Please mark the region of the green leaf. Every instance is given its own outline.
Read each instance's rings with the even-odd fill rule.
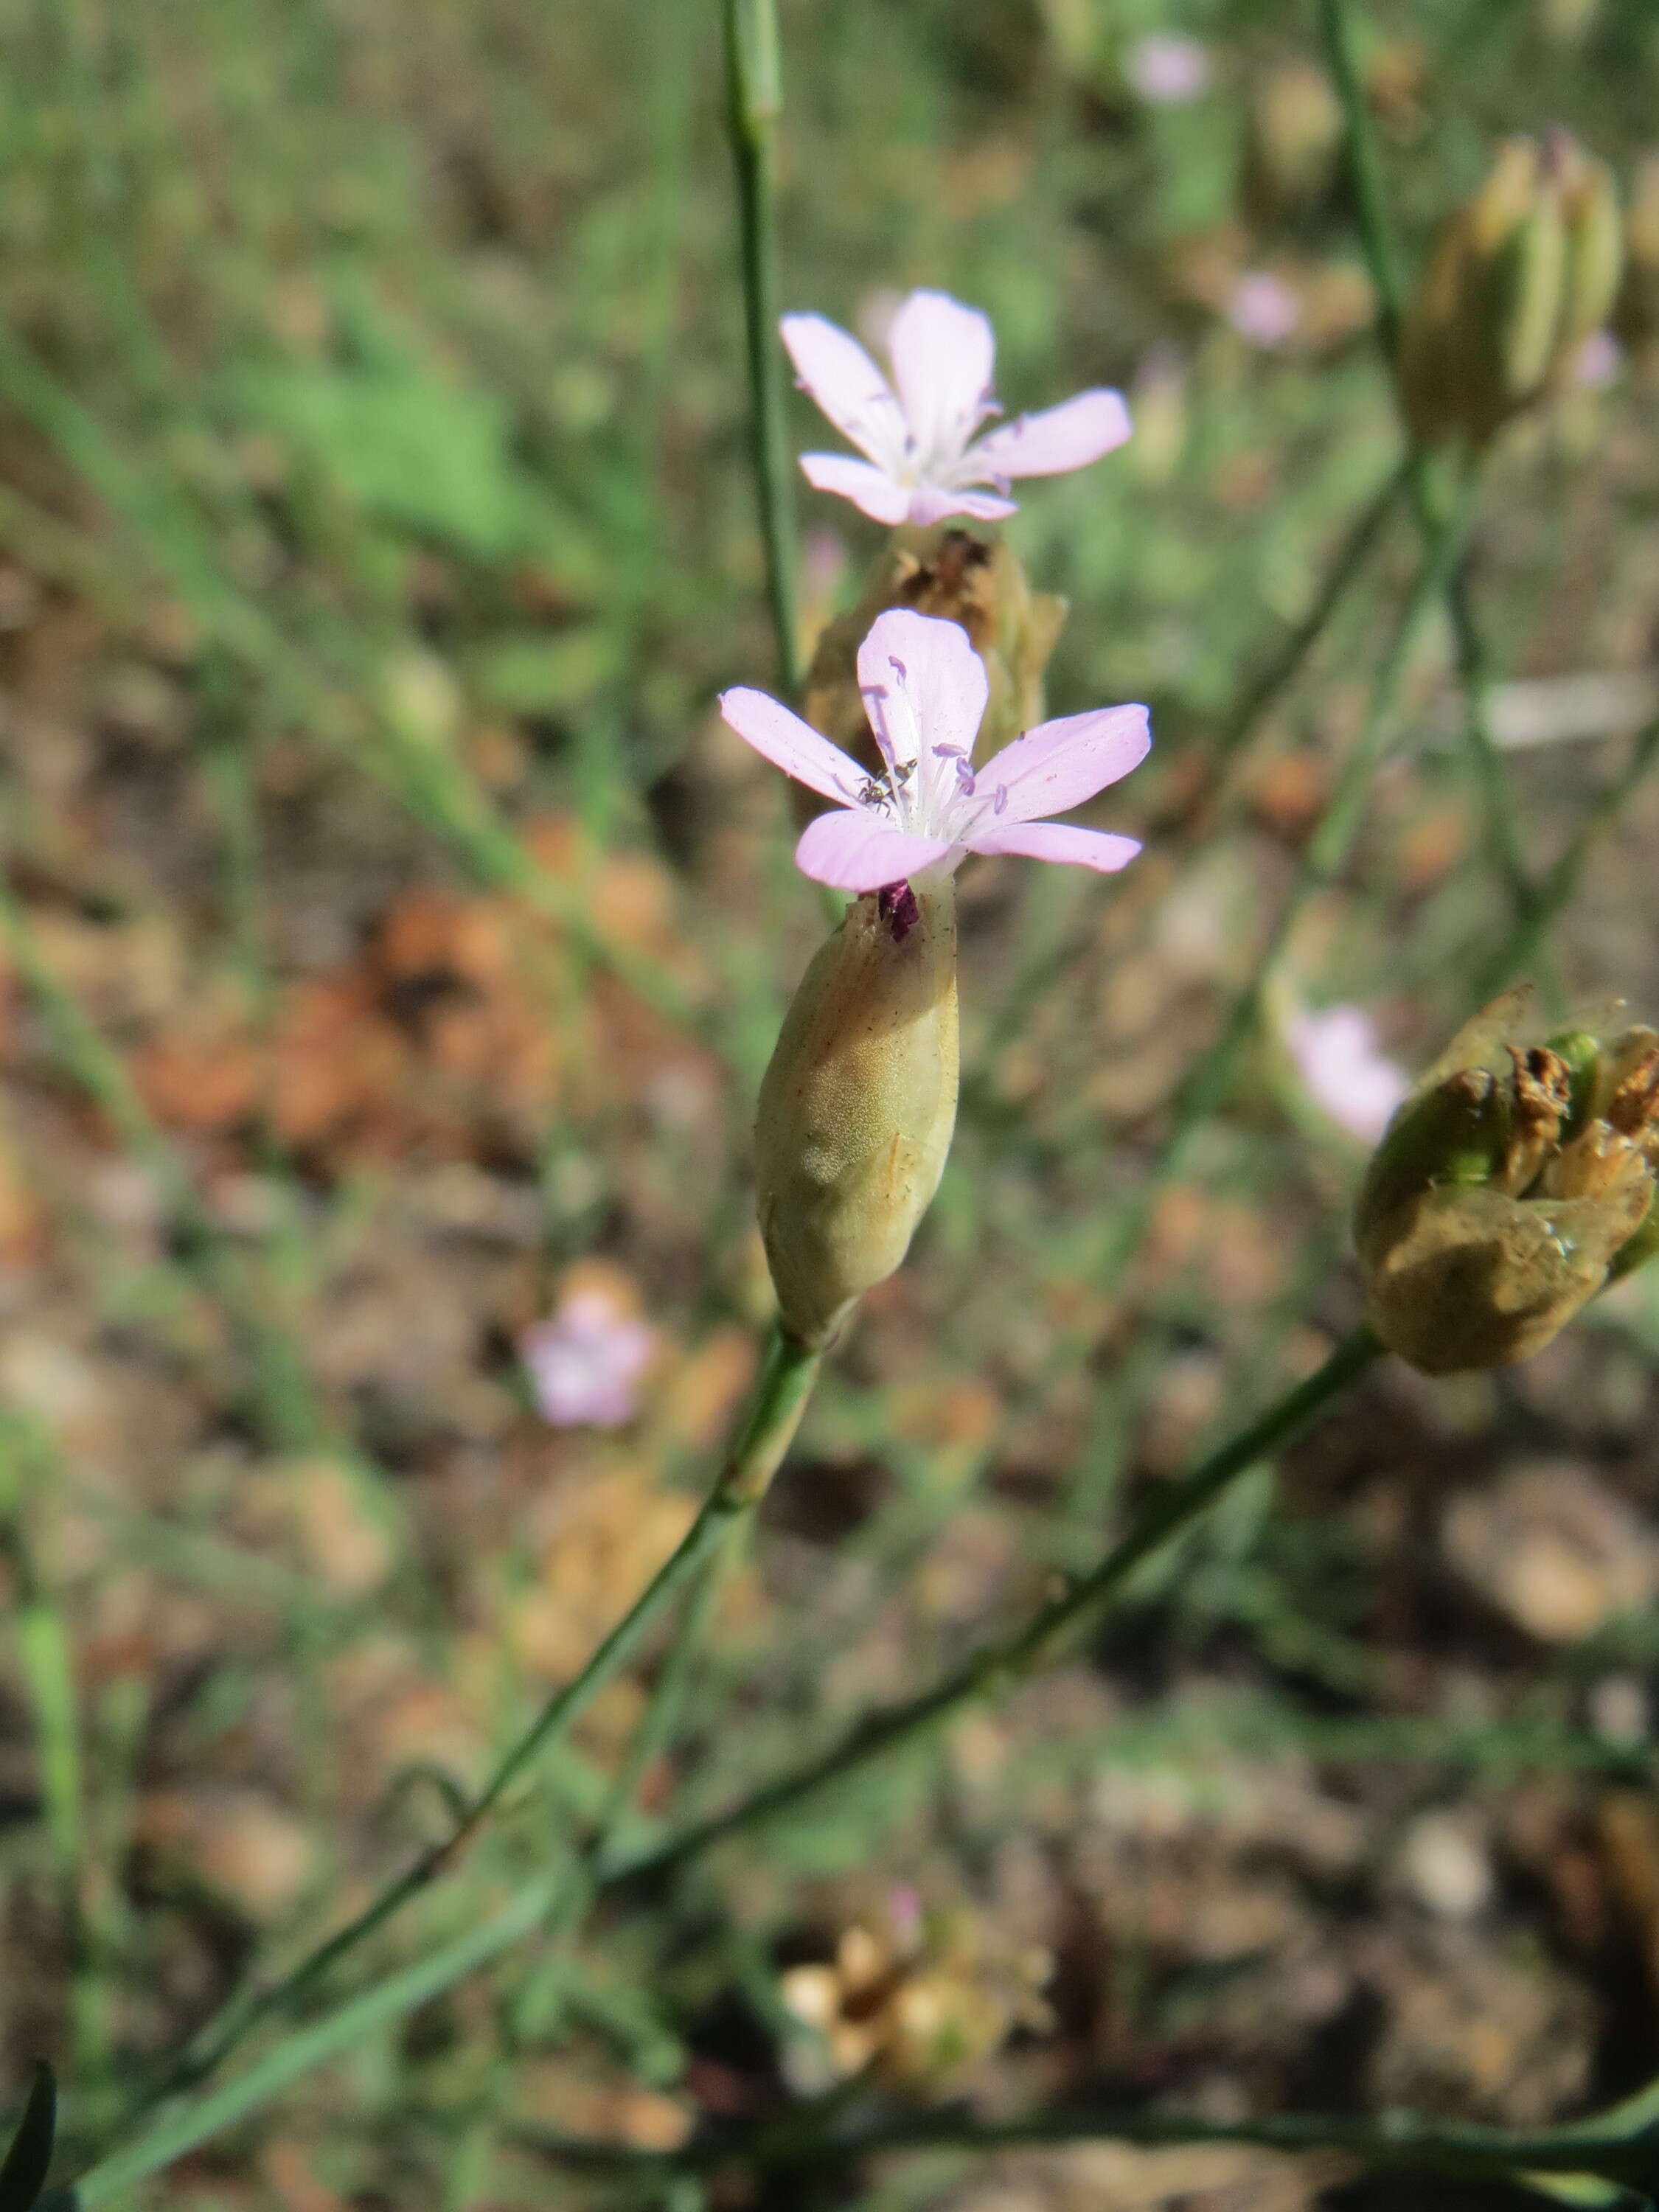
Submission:
[[[56,2097],[54,2076],[47,2064],[39,2063],[26,2108],[0,2172],[0,2212],[29,2212],[40,2197],[51,2163],[55,2136]]]

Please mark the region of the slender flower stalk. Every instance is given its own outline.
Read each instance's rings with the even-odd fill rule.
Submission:
[[[256,2027],[289,2010],[328,1973],[452,1868],[518,1782],[558,1742],[599,1693],[621,1672],[666,1609],[714,1561],[759,1504],[788,1448],[816,1384],[819,1356],[775,1331],[744,1420],[714,1487],[678,1546],[572,1681],[556,1692],[508,1750],[444,1839],[430,1847],[357,1916],[307,1955],[276,1982],[234,2001],[186,2049],[138,2108],[143,2112],[206,2078]]]
[[[1370,1365],[1382,1348],[1364,1327],[1340,1343],[1323,1365],[1175,1485],[1161,1491],[1101,1562],[1011,1636],[990,1644],[931,1690],[862,1726],[831,1752],[758,1790],[726,1812],[653,1844],[618,1848],[595,1870],[601,1889],[679,1869],[717,1842],[778,1816],[870,1760],[927,1735],[969,1703],[1041,1667],[1066,1634],[1103,1606],[1139,1566],[1176,1537],[1238,1478],[1294,1434]],[[489,1919],[287,2037],[246,2070],[193,2105],[155,2115],[129,2144],[111,2153],[41,2212],[90,2212],[279,2096],[300,2079],[358,2040],[438,1996],[540,1929],[568,1895],[568,1869],[562,1866],[527,1881]],[[777,1339],[720,1486],[725,1527],[734,1525],[758,1502],[810,1396],[818,1361]],[[681,1559],[711,1510],[707,1506],[675,1559]],[[637,1619],[644,1597],[602,1650]],[[284,2002],[299,1990],[295,1976],[279,1992]],[[276,1991],[259,2016],[279,2008]],[[343,1955],[337,1938],[329,1963]]]
[[[723,0],[728,82],[728,124],[738,185],[741,263],[750,399],[751,448],[781,686],[793,696],[800,680],[792,481],[785,419],[785,385],[777,351],[776,139],[782,104],[780,47],[774,0]]]
[[[1193,1067],[1176,1093],[1164,1139],[1148,1174],[1131,1202],[1107,1225],[1093,1257],[1094,1271],[1109,1280],[1118,1277],[1138,1248],[1159,1194],[1181,1162],[1196,1130],[1226,1096],[1247,1045],[1256,1031],[1282,957],[1299,920],[1313,900],[1336,878],[1357,837],[1372,780],[1382,758],[1401,685],[1426,625],[1439,605],[1464,541],[1470,512],[1467,506],[1445,520],[1421,568],[1375,679],[1363,727],[1337,778],[1330,802],[1304,851],[1299,866],[1250,975],[1228,1010],[1220,1036]]]
[[[1607,834],[1616,825],[1626,805],[1659,761],[1659,719],[1654,720],[1638,735],[1623,770],[1609,782],[1583,817],[1572,840],[1558,857],[1528,911],[1516,921],[1498,947],[1478,973],[1470,996],[1473,1005],[1483,1002],[1520,971],[1534,964],[1553,923],[1575,896],[1589,863]]]
[[[1651,2180],[1652,2134],[1659,2121],[1659,2081],[1612,2107],[1562,2125],[1513,2130],[1399,2111],[1375,2119],[1301,2112],[1220,2119],[1197,2113],[1069,2106],[1017,2118],[986,2119],[957,2104],[897,2116],[856,2130],[840,2125],[845,2100],[822,2097],[743,2133],[663,2153],[523,2130],[524,2146],[574,2169],[659,2179],[696,2172],[717,2161],[771,2174],[810,2168],[817,2174],[885,2153],[928,2149],[972,2152],[1108,2141],[1146,2146],[1231,2142],[1285,2153],[1338,2152],[1378,2172],[1428,2172],[1536,2188],[1568,2203],[1603,2207],[1607,2212],[1637,2212],[1650,2201],[1639,2190]]]
[[[1344,112],[1346,157],[1361,243],[1378,300],[1378,342],[1409,442],[1407,465],[1413,503],[1425,547],[1435,535],[1445,500],[1441,478],[1413,424],[1405,382],[1406,299],[1389,230],[1381,156],[1358,64],[1352,15],[1347,0],[1322,0],[1321,13],[1326,47]],[[1514,798],[1489,717],[1490,659],[1478,625],[1466,562],[1461,562],[1448,583],[1446,600],[1465,703],[1464,736],[1482,801],[1492,863],[1520,921],[1524,921],[1539,896],[1527,864]]]
[[[863,1722],[829,1753],[763,1786],[729,1808],[650,1846],[617,1857],[606,1872],[608,1884],[672,1873],[718,1842],[763,1826],[874,1759],[933,1732],[972,1702],[1005,1689],[1049,1662],[1066,1634],[1097,1613],[1144,1562],[1176,1538],[1249,1469],[1287,1441],[1370,1366],[1383,1347],[1364,1324],[1342,1340],[1320,1368],[1202,1462],[1183,1480],[1163,1489],[1142,1510],[1128,1532],[1097,1564],[1006,1638],[991,1641],[924,1693]]]
[[[1300,621],[1286,632],[1221,725],[1208,752],[1211,772],[1168,829],[1161,845],[1166,855],[1176,840],[1186,850],[1213,825],[1236,786],[1232,772],[1274,707],[1296,681],[1364,569],[1407,491],[1408,463],[1402,459],[1376,492],[1336,550],[1314,600]],[[1085,932],[1069,933],[1024,966],[991,1026],[983,1057],[992,1063],[1057,979],[1070,970],[1085,942]],[[1156,907],[1149,901],[1138,920],[1144,932]]]

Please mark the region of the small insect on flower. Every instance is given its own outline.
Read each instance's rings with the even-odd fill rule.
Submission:
[[[1130,437],[1129,413],[1121,393],[1100,387],[976,437],[984,422],[1001,411],[992,393],[995,338],[987,316],[938,291],[912,292],[893,317],[888,343],[894,376],[890,385],[859,342],[822,316],[805,313],[783,317],[780,330],[803,388],[866,458],[814,453],[801,456],[801,468],[813,486],[847,498],[873,519],[895,526],[908,521],[926,527],[957,513],[994,520],[1017,511],[1007,494],[1011,479],[1068,472],[1100,459]]]
[[[1103,708],[1039,724],[975,769],[971,757],[989,693],[985,666],[957,623],[896,609],[876,618],[858,654],[858,678],[884,771],[875,777],[779,702],[743,687],[722,694],[720,710],[728,725],[758,752],[793,777],[839,805],[808,824],[795,849],[801,872],[836,888],[862,895],[926,874],[937,879],[951,874],[967,853],[1011,854],[1115,872],[1141,849],[1136,839],[1035,817],[1080,805],[1139,765],[1150,748],[1147,710],[1139,704]]]
[[[635,1415],[638,1383],[655,1350],[654,1333],[645,1322],[623,1312],[617,1301],[599,1288],[574,1288],[562,1299],[551,1318],[524,1331],[519,1346],[539,1411],[551,1426],[621,1427]]]

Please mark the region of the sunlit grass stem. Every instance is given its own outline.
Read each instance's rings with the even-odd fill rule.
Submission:
[[[1177,846],[1176,873],[1143,908],[1139,921],[1143,935],[1161,896],[1182,879],[1177,861],[1215,823],[1237,786],[1236,769],[1267,716],[1296,681],[1368,565],[1407,489],[1410,462],[1402,459],[1374,492],[1339,544],[1305,612],[1285,634],[1218,726],[1208,748],[1205,781],[1169,832],[1165,843]],[[1074,964],[1088,933],[1079,931],[1045,948],[1022,968],[990,1027],[982,1057],[990,1064],[1030,1018],[1032,1007]],[[974,1102],[978,1088],[970,1081],[964,1085],[964,1103]]]
[[[778,32],[774,0],[724,0],[731,138],[738,185],[740,255],[750,392],[751,453],[780,680],[787,696],[797,693],[801,674],[797,611],[792,463],[785,424],[786,386],[779,338],[776,227],[777,130],[782,103]]]
[[[1238,1479],[1293,1436],[1380,1357],[1382,1346],[1363,1325],[1343,1340],[1318,1369],[1205,1459],[1180,1481],[1164,1487],[1142,1508],[1127,1533],[1097,1561],[1008,1636],[991,1641],[926,1692],[860,1723],[837,1747],[749,1795],[734,1806],[653,1845],[619,1855],[606,1871],[610,1882],[664,1875],[683,1866],[716,1843],[763,1825],[875,1759],[932,1734],[974,1701],[1005,1691],[1050,1662],[1065,1635],[1097,1613],[1144,1562],[1187,1528]]]
[[[501,1759],[445,1838],[425,1850],[358,1915],[304,1957],[280,1979],[236,2001],[184,2051],[145,2100],[145,2110],[207,2078],[256,2027],[296,2004],[326,1973],[384,1927],[454,1863],[510,1792],[565,1735],[593,1699],[618,1674],[672,1603],[705,1571],[758,1504],[788,1448],[817,1380],[821,1358],[775,1331],[748,1413],[720,1475],[681,1542],[573,1680],[550,1696]]]
[[[716,1843],[775,1818],[877,1758],[925,1737],[976,1699],[994,1694],[1046,1663],[1066,1634],[1097,1611],[1144,1561],[1175,1539],[1239,1477],[1291,1437],[1372,1364],[1382,1349],[1364,1327],[1344,1340],[1319,1370],[1144,1507],[1128,1532],[1097,1564],[1006,1638],[994,1641],[928,1692],[862,1724],[832,1751],[756,1791],[726,1811],[653,1844],[618,1849],[597,1871],[603,1887],[677,1870]],[[246,2071],[191,2106],[158,2117],[53,2201],[52,2212],[88,2212],[270,2102],[316,2066],[446,1990],[539,1929],[568,1894],[568,1870],[562,1865],[526,1883],[495,1916],[282,2040]],[[552,1728],[610,1679],[659,1611],[762,1498],[816,1381],[817,1357],[776,1344],[723,1477],[678,1550],[582,1672],[507,1756],[486,1793],[493,1802],[547,1742]],[[401,1883],[261,1998],[226,2021],[194,2055],[200,2071],[222,2057],[256,2022],[288,2005],[415,1892]],[[416,1887],[422,1887],[454,1853],[453,1841]]]
[[[1219,1036],[1204,1050],[1176,1094],[1162,1146],[1134,1197],[1109,1223],[1092,1260],[1095,1273],[1115,1281],[1140,1244],[1159,1194],[1180,1165],[1198,1128],[1224,1099],[1261,1018],[1272,979],[1300,920],[1314,899],[1334,882],[1357,838],[1374,776],[1383,758],[1401,687],[1425,629],[1437,611],[1463,544],[1471,510],[1468,500],[1442,520],[1377,671],[1358,737],[1341,765],[1329,801],[1301,856],[1297,871],[1249,978],[1228,1007]]]
[[[520,2133],[525,2146],[574,2168],[634,2175],[698,2172],[719,2161],[772,2174],[809,2167],[820,2173],[882,2154],[932,2149],[977,2152],[1104,2141],[1144,2146],[1225,2142],[1289,2154],[1336,2152],[1376,2172],[1426,2172],[1539,2187],[1546,2177],[1582,2179],[1589,2189],[1565,2200],[1635,2212],[1646,2197],[1624,2192],[1624,2181],[1651,2185],[1653,2130],[1659,2122],[1659,2083],[1601,2112],[1557,2126],[1513,2130],[1396,2111],[1376,2119],[1302,2112],[1231,2118],[1160,2111],[1096,2109],[1080,2105],[1010,2119],[983,2118],[956,2105],[897,2116],[864,2128],[836,2130],[836,2113],[812,2108],[676,2152],[653,2153],[596,2142],[570,2141],[527,2129]]]
[[[1433,457],[1416,441],[1402,401],[1399,378],[1406,294],[1391,234],[1381,155],[1358,63],[1355,21],[1346,0],[1320,0],[1325,48],[1343,110],[1345,158],[1359,238],[1377,300],[1377,340],[1408,448],[1406,467],[1413,507],[1425,545],[1432,544],[1448,495]],[[1460,562],[1447,581],[1446,599],[1465,709],[1465,738],[1480,797],[1492,864],[1518,918],[1526,916],[1536,895],[1525,861],[1520,823],[1503,757],[1492,728],[1490,713],[1491,662],[1476,618],[1466,562]]]

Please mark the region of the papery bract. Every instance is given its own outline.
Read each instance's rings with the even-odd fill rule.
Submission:
[[[1141,849],[1133,838],[1036,818],[1079,805],[1135,768],[1151,747],[1147,711],[1139,704],[1103,708],[1039,724],[975,769],[972,754],[988,698],[987,671],[959,624],[896,609],[878,617],[858,653],[858,678],[884,771],[875,777],[780,702],[746,687],[726,691],[720,700],[723,718],[754,750],[837,805],[807,825],[796,848],[796,861],[805,873],[838,889],[863,894],[933,870],[949,873],[968,852],[1015,854],[1114,872]]]
[[[953,514],[996,520],[1016,511],[1007,490],[1012,479],[1066,472],[1093,462],[1121,444],[1131,434],[1128,410],[1119,392],[1097,388],[978,436],[983,423],[1000,411],[992,392],[995,339],[988,317],[941,293],[918,289],[903,302],[891,321],[888,343],[893,373],[890,385],[859,342],[821,315],[805,313],[783,317],[781,331],[800,382],[830,420],[866,458],[814,453],[801,456],[801,468],[815,487],[846,497],[878,522],[930,526]]]

